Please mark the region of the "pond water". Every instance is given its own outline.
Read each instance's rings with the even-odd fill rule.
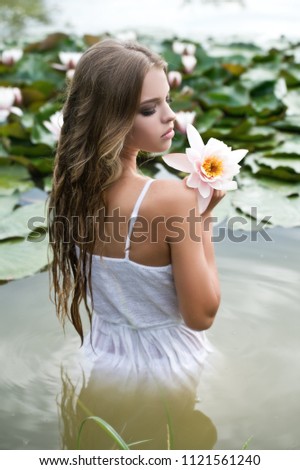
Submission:
[[[105,32],[114,32],[128,30],[135,30],[142,34],[151,34],[163,36],[176,34],[180,36],[198,40],[208,36],[217,38],[234,36],[252,41],[265,41],[271,38],[279,38],[281,34],[293,38],[299,38],[299,27],[300,13],[297,0],[287,0],[283,2],[279,0],[163,0],[142,1],[138,0],[112,0],[108,1],[104,0],[66,0],[62,3],[55,0],[13,0],[2,0],[0,4],[0,37],[6,38],[12,35],[14,39],[35,36],[42,36],[46,33],[61,30],[78,34],[99,34]]]
[[[300,449],[299,405],[300,385],[300,359],[299,336],[300,326],[299,303],[299,260],[300,228],[285,229],[276,228],[268,231],[272,241],[267,241],[259,234],[240,243],[232,241],[227,234],[224,240],[215,244],[222,289],[222,304],[214,324],[207,334],[216,350],[209,356],[209,366],[203,375],[200,385],[200,401],[198,405],[204,424],[217,431],[217,438],[211,443],[215,449],[241,449],[244,442],[252,436],[249,449]],[[69,327],[64,335],[55,315],[54,309],[48,298],[48,273],[40,273],[32,277],[9,283],[0,287],[2,319],[0,335],[0,415],[1,419],[0,442],[1,449],[59,449],[68,437],[62,434],[61,418],[62,412],[61,405],[67,403],[66,390],[66,372],[71,374],[77,367],[74,361],[80,343]],[[64,420],[68,418],[64,405]]]

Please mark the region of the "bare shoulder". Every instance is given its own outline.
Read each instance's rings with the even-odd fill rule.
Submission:
[[[167,179],[159,179],[154,182],[152,191],[153,201],[161,213],[169,216],[183,214],[192,208],[196,207],[197,201],[196,191],[192,188],[187,187],[185,180]]]

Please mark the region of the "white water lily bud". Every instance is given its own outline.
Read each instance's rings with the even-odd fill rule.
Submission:
[[[176,113],[176,118],[175,123],[176,127],[180,133],[184,134],[186,133],[188,124],[193,124],[194,120],[196,116],[196,112],[194,111],[180,111]]]
[[[7,87],[0,87],[0,122],[5,122],[11,112],[19,116],[23,114],[20,108],[14,106],[15,103],[19,105],[22,101],[22,97],[21,92],[19,88]]]
[[[82,53],[80,52],[65,52],[61,51],[63,52],[59,52],[59,58],[61,62],[66,68],[66,70],[71,69],[75,69],[76,66],[80,59],[82,55]]]
[[[15,98],[14,103],[18,105],[20,105],[22,102],[22,97],[21,90],[19,88],[15,87],[13,89],[14,96]]]
[[[180,86],[182,81],[182,76],[180,72],[178,71],[170,71],[168,74],[168,81],[171,88],[176,88]]]
[[[192,73],[197,63],[197,60],[195,56],[189,55],[183,55],[181,58],[182,63],[184,68],[184,71],[187,73]]]
[[[14,48],[12,49],[8,49],[3,51],[2,53],[1,60],[3,64],[8,65],[13,65],[22,58],[23,54],[23,50],[21,49]]]
[[[195,55],[196,51],[196,47],[194,44],[182,42],[180,41],[174,41],[172,45],[172,48],[174,52],[180,55]]]
[[[55,140],[59,140],[60,135],[62,126],[63,124],[63,115],[61,111],[58,111],[51,116],[50,115],[49,121],[44,121],[43,123],[47,130],[52,134],[55,139]]]

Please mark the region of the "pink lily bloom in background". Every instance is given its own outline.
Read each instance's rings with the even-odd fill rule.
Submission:
[[[183,55],[181,58],[182,63],[184,68],[185,73],[192,73],[195,68],[197,61],[196,57],[192,55]]]
[[[196,112],[194,111],[180,111],[176,113],[176,117],[175,124],[177,130],[182,134],[186,134],[188,124],[192,124],[193,123],[196,116]]]
[[[69,52],[61,51],[63,52],[59,52],[59,58],[61,62],[61,64],[52,64],[52,67],[57,70],[64,71],[65,71],[68,78],[71,80],[73,76],[75,71],[75,68],[83,53],[79,52]]]
[[[182,74],[178,71],[170,71],[168,74],[168,81],[171,88],[177,88],[181,85],[182,81]]]
[[[61,130],[61,128],[63,124],[63,115],[61,111],[57,111],[57,112],[50,116],[49,121],[43,121],[43,124],[47,129],[53,136],[56,141],[58,141],[60,136]]]
[[[14,106],[14,104],[21,104],[22,100],[22,97],[20,89],[16,87],[0,87],[0,123],[5,122],[10,114],[11,113],[21,116],[23,114],[22,110],[18,107]]]
[[[195,55],[196,51],[196,45],[191,43],[187,43],[179,41],[174,41],[172,45],[173,52],[174,52],[180,55],[186,54],[187,55]]]
[[[21,59],[23,55],[23,49],[13,48],[11,49],[7,49],[2,52],[1,57],[1,62],[5,65],[11,66],[13,65]]]
[[[171,167],[190,174],[186,180],[187,186],[198,190],[198,202],[200,215],[206,210],[211,200],[214,189],[227,191],[237,189],[237,183],[231,179],[240,172],[240,168],[239,161],[247,155],[248,150],[243,149],[233,150],[221,141],[211,137],[205,146],[204,142],[195,127],[190,124],[187,127],[187,135],[190,147],[186,149],[186,154],[170,154],[162,157],[165,162]]]

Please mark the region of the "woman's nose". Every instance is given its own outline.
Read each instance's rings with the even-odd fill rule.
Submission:
[[[176,115],[170,107],[171,106],[167,105],[166,110],[164,116],[164,121],[167,122],[171,121],[175,121],[176,117]]]

